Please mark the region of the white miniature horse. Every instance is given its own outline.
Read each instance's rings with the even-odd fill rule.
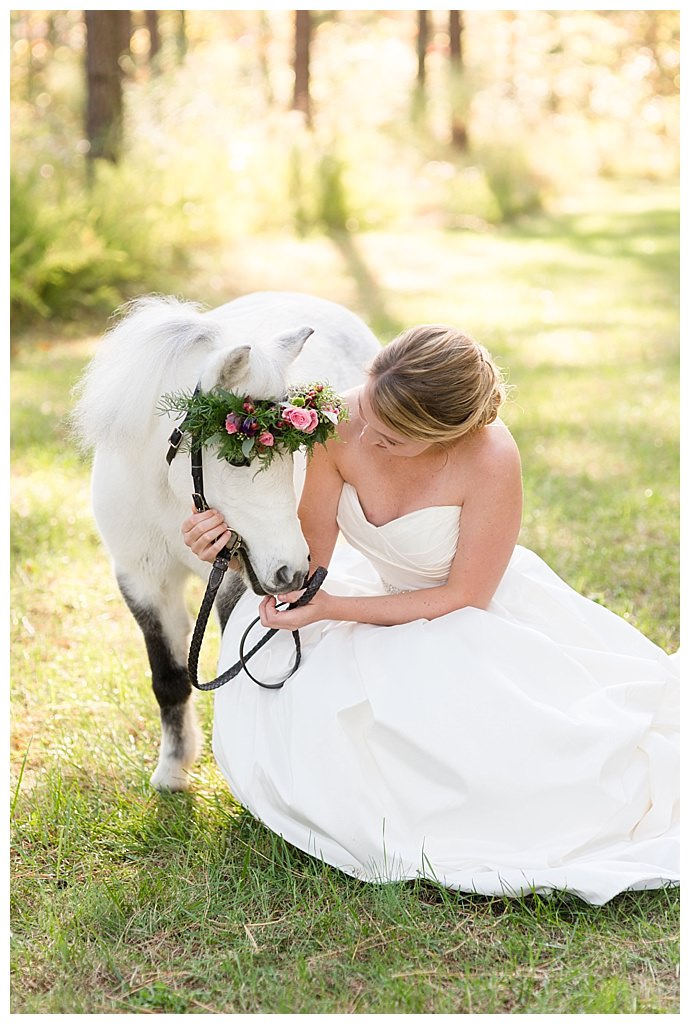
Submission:
[[[94,450],[92,497],[95,517],[104,542],[111,555],[119,587],[144,636],[149,658],[154,692],[160,707],[162,735],[159,761],[150,781],[158,789],[180,790],[188,787],[187,769],[199,755],[201,738],[192,704],[187,659],[190,624],[184,601],[184,585],[192,572],[206,581],[211,570],[182,543],[181,525],[192,509],[190,455],[181,453],[167,465],[168,438],[176,422],[156,411],[161,396],[169,392],[219,386],[259,399],[280,399],[289,384],[326,380],[339,392],[362,382],[364,367],[381,347],[371,331],[353,313],[329,301],[294,293],[265,292],[248,295],[209,312],[172,298],[148,297],[131,304],[125,317],[107,333],[79,385],[74,420],[83,447]],[[284,592],[300,585],[308,570],[308,551],[298,522],[292,456],[275,456],[268,468],[233,466],[209,452],[204,459],[205,498],[244,539],[250,562],[239,573],[228,572],[216,600],[222,629],[247,583],[257,594]]]

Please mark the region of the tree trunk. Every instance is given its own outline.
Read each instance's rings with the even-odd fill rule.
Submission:
[[[123,11],[107,12],[113,14],[116,27],[115,31],[118,39],[119,54],[118,58],[126,54],[130,54],[130,50],[132,31],[132,12],[129,10],[121,10]]]
[[[269,58],[269,46],[272,36],[271,25],[266,11],[260,10],[258,14],[258,48],[257,57],[260,68],[266,102],[269,107],[274,105],[275,97],[271,81],[271,72]]]
[[[86,118],[86,133],[90,144],[89,157],[91,161],[100,158],[116,163],[120,155],[122,143],[123,111],[122,75],[119,59],[129,46],[131,24],[129,11],[102,11],[90,10],[84,12],[87,38],[86,55],[87,93]]]
[[[449,15],[449,25],[450,55],[451,61],[458,63],[462,66],[463,59],[462,38],[464,27],[462,16],[462,12],[450,10]]]
[[[186,12],[180,9],[177,13],[176,46],[178,59],[179,63],[183,63],[187,52]]]
[[[304,115],[307,126],[311,124],[310,78],[310,50],[312,25],[311,12],[307,10],[303,11],[297,10],[295,14],[295,25],[294,90],[293,109],[301,111]]]
[[[462,11],[449,11],[450,64],[450,96],[451,118],[451,140],[453,145],[460,150],[465,151],[469,149],[469,143],[466,120],[466,103],[464,95],[464,80],[463,43],[464,21]]]
[[[145,11],[146,19],[146,23],[150,38],[149,57],[149,63],[153,64],[160,50],[161,46],[158,17],[159,13],[157,10],[151,11]]]
[[[428,45],[429,26],[428,11],[424,10],[418,11],[417,54],[418,69],[417,72],[417,84],[419,89],[424,89],[426,81],[426,53]]]

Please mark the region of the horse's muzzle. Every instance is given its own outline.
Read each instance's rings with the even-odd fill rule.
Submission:
[[[275,586],[275,593],[288,593],[292,591],[299,590],[303,587],[307,577],[308,573],[300,570],[294,573],[288,566],[281,566],[277,571],[274,578]]]
[[[246,552],[242,550],[241,557],[247,578],[253,592],[259,596],[276,595],[302,589],[308,577],[308,569],[295,571],[292,567],[284,565],[278,568],[272,578],[261,581],[258,577],[249,557]]]

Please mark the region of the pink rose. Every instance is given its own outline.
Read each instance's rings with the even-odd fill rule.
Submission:
[[[308,434],[312,433],[318,425],[318,413],[313,409],[302,408],[294,406],[288,403],[283,408],[283,418],[289,422],[292,426],[301,431]]]
[[[241,423],[241,418],[237,417],[235,413],[229,413],[226,418],[225,423],[225,428],[228,434],[233,434],[237,432],[240,421]]]
[[[266,447],[272,447],[274,444],[274,437],[269,431],[265,431],[261,433],[258,439],[258,443]]]

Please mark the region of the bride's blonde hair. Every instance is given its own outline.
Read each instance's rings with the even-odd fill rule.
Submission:
[[[445,325],[422,325],[403,332],[377,355],[368,369],[368,396],[377,417],[393,431],[411,439],[440,444],[449,443],[494,421],[506,396],[506,384],[502,373],[484,347],[456,329]]]

